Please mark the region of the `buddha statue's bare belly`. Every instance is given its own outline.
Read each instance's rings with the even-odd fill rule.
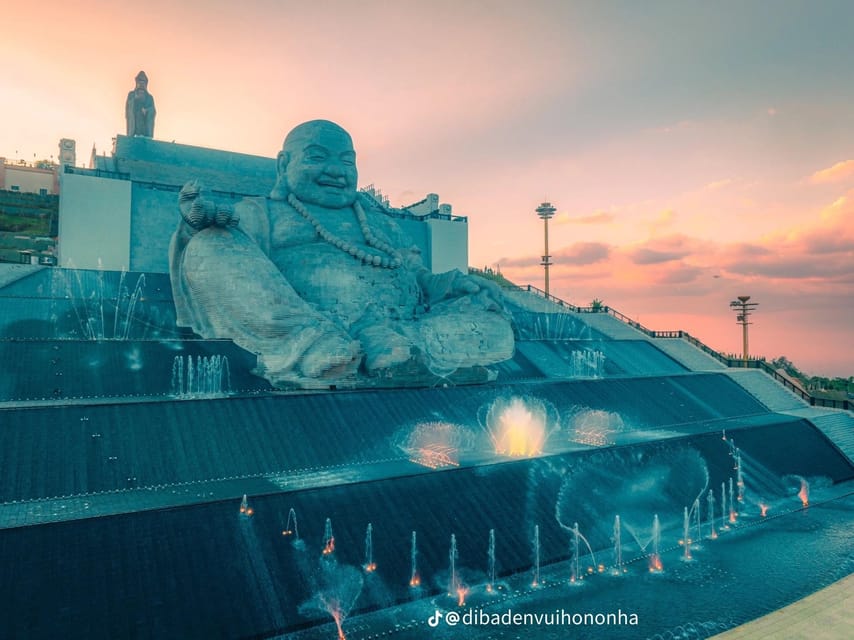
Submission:
[[[271,259],[299,295],[319,311],[348,329],[367,314],[371,321],[387,320],[394,323],[413,319],[419,299],[419,290],[414,273],[404,268],[388,269],[364,264],[337,248],[322,241],[310,241],[305,244],[273,247]]]

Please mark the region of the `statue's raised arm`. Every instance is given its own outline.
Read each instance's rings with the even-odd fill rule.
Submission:
[[[488,378],[486,366],[511,357],[514,348],[511,327],[490,287],[456,271],[433,275],[423,268],[418,253],[391,217],[362,201],[357,192],[356,154],[349,133],[329,121],[310,121],[290,132],[277,159],[277,182],[268,198],[248,198],[231,207],[213,203],[195,183],[187,184],[179,196],[180,220],[170,248],[170,271],[179,323],[207,338],[228,338],[260,356],[257,372],[276,386],[320,387],[331,384],[356,386],[396,380],[403,384],[427,383],[460,369],[468,371],[467,380]]]

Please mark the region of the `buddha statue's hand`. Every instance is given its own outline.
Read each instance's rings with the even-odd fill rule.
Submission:
[[[202,196],[203,187],[199,182],[194,180],[185,184],[179,193],[178,200],[179,208],[183,221],[192,229],[194,233],[211,226],[226,227],[234,227],[238,226],[239,218],[231,205],[216,203]]]
[[[467,286],[473,285],[479,287],[475,295],[487,310],[494,311],[500,311],[504,309],[504,302],[505,298],[500,286],[496,283],[490,280],[476,276],[470,275],[465,275],[464,278],[470,283]]]
[[[458,270],[454,270],[440,274],[431,274],[425,269],[419,275],[419,282],[426,296],[428,302],[432,305],[442,301],[466,297],[470,298],[485,309],[491,311],[500,311],[503,307],[503,296],[500,289],[494,282],[474,276],[464,274]]]

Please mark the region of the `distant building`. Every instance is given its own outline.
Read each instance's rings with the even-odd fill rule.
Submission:
[[[89,169],[67,167],[60,173],[59,234],[59,259],[62,266],[70,264],[78,268],[97,268],[168,273],[168,246],[178,221],[177,195],[183,185],[190,180],[199,180],[216,200],[234,203],[246,197],[265,196],[271,191],[276,177],[275,159],[160,141],[149,138],[118,135],[115,140],[112,155],[93,156]],[[451,215],[450,205],[439,205],[437,195],[435,211],[428,206],[393,209],[385,196],[371,185],[361,191],[396,220],[421,250],[425,266],[436,272],[457,268],[464,272],[467,268],[467,218]]]
[[[11,162],[5,158],[0,158],[0,262],[52,265],[56,264],[55,246],[58,229],[58,165],[48,160],[29,163],[23,161]]]
[[[49,162],[27,163],[23,161],[13,163],[4,158],[0,157],[0,190],[5,190],[22,193],[34,193],[42,195],[57,194],[59,187],[57,166]]]

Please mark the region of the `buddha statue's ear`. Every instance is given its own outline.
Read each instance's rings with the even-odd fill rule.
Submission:
[[[275,200],[285,200],[288,194],[286,178],[286,172],[288,164],[290,160],[290,153],[283,150],[278,153],[276,161],[277,179],[269,198]]]
[[[290,160],[290,153],[286,151],[282,150],[277,154],[277,175],[282,176],[286,172],[287,166]]]

